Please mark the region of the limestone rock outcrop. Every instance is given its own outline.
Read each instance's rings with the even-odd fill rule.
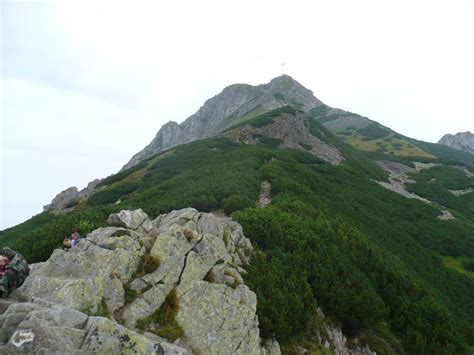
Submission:
[[[344,158],[338,148],[331,144],[327,143],[311,134],[305,122],[306,115],[302,114],[283,114],[279,117],[272,120],[274,121],[260,127],[254,127],[248,124],[231,131],[227,134],[236,141],[243,141],[249,144],[254,144],[259,143],[261,137],[276,139],[281,141],[279,148],[292,148],[307,151],[321,159],[335,165],[341,164]]]
[[[0,305],[0,350],[8,353],[25,352],[93,353],[226,354],[252,354],[269,353],[261,344],[256,313],[257,297],[243,282],[244,265],[252,248],[249,240],[243,235],[241,226],[230,219],[199,212],[190,208],[162,215],[151,221],[143,210],[125,211],[110,215],[107,221],[110,226],[97,229],[89,234],[68,252],[57,248],[46,262],[32,266],[32,272],[23,285],[12,294],[15,302],[3,300]],[[160,331],[164,326],[155,316],[167,303],[172,294],[178,305],[173,322],[181,331],[178,339],[165,339]],[[156,264],[150,270],[143,266],[146,260],[155,260]],[[278,344],[264,345],[278,355]]]
[[[52,211],[61,213],[62,212],[66,212],[72,209],[75,203],[82,199],[86,198],[93,192],[94,192],[97,185],[100,181],[100,179],[96,179],[88,183],[88,184],[85,188],[79,191],[77,187],[74,186],[70,187],[59,193],[54,197],[50,204],[43,206],[43,212]]]
[[[445,135],[440,139],[438,143],[449,147],[467,152],[474,154],[474,134],[468,131],[464,132],[460,132],[454,135],[448,134]]]

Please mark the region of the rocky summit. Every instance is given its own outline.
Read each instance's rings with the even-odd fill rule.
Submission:
[[[438,143],[452,148],[468,152],[474,154],[474,134],[468,131],[464,132],[460,132],[455,134],[456,135],[446,134],[440,139]]]
[[[243,283],[242,274],[246,272],[242,267],[253,247],[243,234],[240,225],[227,218],[218,218],[211,214],[200,213],[191,207],[161,215],[152,222],[142,210],[124,211],[111,215],[108,220],[110,226],[96,229],[69,251],[57,249],[46,262],[33,265],[31,273],[23,285],[12,294],[12,299],[1,301],[0,330],[1,353],[85,353],[234,354],[279,354],[278,343],[261,344],[256,313],[256,295]],[[173,318],[158,323],[157,311],[173,308]],[[155,260],[148,268],[143,264]]]
[[[290,104],[296,104],[298,108],[307,111],[323,104],[314,96],[312,92],[304,87],[288,75],[283,75],[272,80],[267,84],[253,86],[246,84],[236,84],[226,87],[221,93],[206,101],[200,109],[181,124],[171,121],[163,126],[149,145],[136,154],[132,158],[121,170],[125,170],[136,165],[140,162],[157,153],[179,145],[214,136],[237,123],[244,117],[272,110]]]

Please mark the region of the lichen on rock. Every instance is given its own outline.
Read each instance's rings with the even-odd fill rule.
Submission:
[[[217,217],[188,208],[159,216],[153,221],[141,210],[120,212],[109,217],[109,227],[100,228],[90,233],[69,251],[55,250],[48,261],[34,266],[31,274],[14,294],[17,302],[4,303],[6,311],[0,315],[0,351],[10,352],[113,353],[152,353],[175,354],[205,353],[226,354],[260,354],[262,350],[256,313],[257,297],[242,281],[243,265],[252,247],[249,240],[244,236],[240,225],[228,218]],[[172,313],[165,313],[171,299],[174,309]],[[216,276],[212,279],[206,278],[211,271]],[[174,344],[162,337],[167,335]],[[167,314],[166,321],[161,315]]]

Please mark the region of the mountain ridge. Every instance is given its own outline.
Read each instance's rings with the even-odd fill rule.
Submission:
[[[306,111],[294,102],[290,104],[272,92],[270,107],[277,98],[279,108],[259,112],[252,103],[250,114],[243,109],[226,121],[229,126],[217,135],[178,145],[150,156],[132,167],[101,180],[94,189],[71,204],[59,199],[68,209],[58,214],[53,211],[45,212],[1,233],[0,246],[8,245],[22,252],[30,262],[46,261],[65,235],[77,230],[86,235],[102,226],[109,215],[140,208],[155,221],[171,211],[191,207],[219,218],[230,216],[241,225],[246,236],[256,248],[243,278],[245,283],[257,296],[257,312],[262,338],[275,337],[286,355],[306,350],[324,353],[326,346],[320,335],[326,332],[328,322],[318,315],[318,306],[340,328],[344,336],[359,340],[361,346],[369,345],[371,350],[383,354],[468,354],[474,345],[472,320],[474,316],[474,199],[474,155],[441,145],[418,141],[401,135],[367,118],[321,104]],[[226,94],[249,89],[245,84],[228,89]],[[226,112],[234,112],[244,105],[247,99],[242,100]]]

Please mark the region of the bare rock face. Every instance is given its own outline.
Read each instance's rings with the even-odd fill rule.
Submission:
[[[243,235],[241,226],[228,218],[220,218],[188,208],[161,215],[152,221],[141,209],[111,214],[108,219],[109,227],[100,228],[90,233],[68,252],[58,249],[54,251],[48,261],[33,266],[29,278],[11,295],[16,302],[0,300],[0,353],[92,353],[189,354],[193,353],[238,354],[260,354],[263,350],[259,333],[256,296],[243,282],[243,262],[247,260],[252,247],[249,240]],[[181,338],[167,340],[155,334],[166,325],[152,317],[163,307],[167,307],[169,297],[174,297],[178,308],[173,321],[181,330]],[[151,269],[140,270],[142,263],[151,258],[158,263]],[[279,347],[277,342],[272,343],[272,353],[278,354]]]
[[[5,354],[20,353],[37,354],[41,353],[82,354],[110,354],[127,353],[150,354],[179,354],[186,355],[191,354],[188,350],[165,341],[157,342],[153,339],[126,328],[107,318],[90,316],[78,311],[56,304],[25,303],[13,303],[0,317],[0,352]]]
[[[445,135],[440,139],[438,143],[449,147],[467,152],[474,154],[474,134],[468,131],[464,132],[460,132],[454,135],[448,134]]]
[[[169,122],[161,128],[151,143],[133,157],[121,170],[124,170],[157,153],[179,145],[214,136],[235,124],[237,120],[249,113],[268,111],[290,104],[301,110],[307,111],[323,103],[314,97],[312,92],[287,75],[283,75],[274,79],[268,84],[253,86],[245,84],[237,84],[226,87],[220,94],[206,101],[198,111],[179,125],[175,122]]]
[[[349,339],[343,334],[341,329],[332,324],[330,320],[326,318],[324,314],[320,308],[317,309],[318,315],[324,322],[324,326],[322,330],[317,332],[317,338],[319,339],[319,343],[325,348],[330,350],[334,355],[377,355],[377,353],[373,351],[366,345],[365,347],[360,345],[357,338]]]
[[[306,114],[281,114],[280,117],[273,119],[273,122],[259,127],[254,127],[248,124],[234,129],[226,134],[234,140],[243,141],[248,144],[254,144],[259,143],[261,136],[281,140],[280,148],[290,148],[308,151],[319,158],[332,164],[337,165],[341,164],[344,159],[342,154],[337,147],[327,143],[311,134],[305,123]]]
[[[88,197],[91,193],[95,191],[95,188],[100,181],[100,179],[95,179],[89,183],[85,188],[79,191],[76,186],[70,187],[56,195],[50,204],[43,206],[43,212],[51,211],[60,212],[67,212],[73,208],[72,203]]]
[[[50,204],[44,206],[44,212],[54,209],[64,209],[67,204],[71,201],[77,198],[79,193],[77,187],[73,186],[74,187],[70,187],[56,195],[55,197]]]

